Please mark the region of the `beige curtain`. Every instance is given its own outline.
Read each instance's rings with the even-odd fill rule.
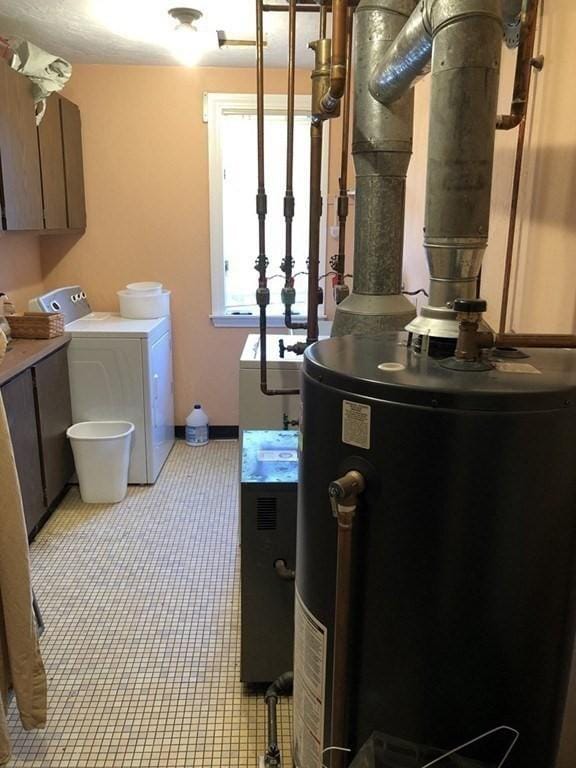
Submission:
[[[6,720],[6,710],[9,689],[13,690],[23,726],[27,730],[44,727],[46,721],[47,699],[46,678],[38,644],[32,601],[28,545],[19,484],[3,401],[0,394],[0,765],[10,759],[10,743]]]

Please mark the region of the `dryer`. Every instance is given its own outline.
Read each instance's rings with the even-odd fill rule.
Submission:
[[[101,420],[127,420],[135,424],[135,429],[128,480],[133,484],[150,484],[155,482],[174,442],[174,421],[171,324],[169,316],[156,319],[138,320],[127,319],[114,312],[92,312],[85,293],[78,285],[56,290],[32,300],[29,307],[33,311],[60,311],[65,315],[65,330],[72,335],[68,356],[73,422]]]

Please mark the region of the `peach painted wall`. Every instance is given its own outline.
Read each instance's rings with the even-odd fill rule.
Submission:
[[[43,292],[39,237],[27,234],[6,233],[0,236],[0,291],[8,294],[14,303],[17,311],[26,311],[29,299]]]
[[[65,94],[79,105],[82,114],[88,225],[85,236],[43,238],[42,245],[44,276],[47,289],[77,282],[85,287],[96,311],[117,306],[116,291],[133,280],[159,280],[172,290],[176,408],[177,422],[181,425],[195,400],[204,404],[213,424],[237,424],[238,360],[249,329],[214,328],[209,318],[211,310],[208,155],[208,130],[202,120],[203,92],[253,92],[256,83],[253,69],[228,70],[212,68],[77,66]],[[266,74],[266,92],[285,92],[285,71],[276,69]],[[309,92],[309,72],[298,73],[297,88],[300,93]],[[249,189],[245,193],[255,196],[255,190]]]

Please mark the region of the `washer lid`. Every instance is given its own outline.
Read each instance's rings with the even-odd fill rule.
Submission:
[[[170,317],[151,319],[129,319],[121,317],[118,313],[95,312],[67,324],[66,331],[72,334],[73,338],[96,338],[100,337],[123,338],[147,338],[153,336],[161,335],[170,329]]]

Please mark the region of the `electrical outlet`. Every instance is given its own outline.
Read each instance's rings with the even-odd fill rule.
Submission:
[[[339,235],[339,227],[337,226],[330,226],[329,230],[330,232],[330,236],[335,239],[338,239]]]

